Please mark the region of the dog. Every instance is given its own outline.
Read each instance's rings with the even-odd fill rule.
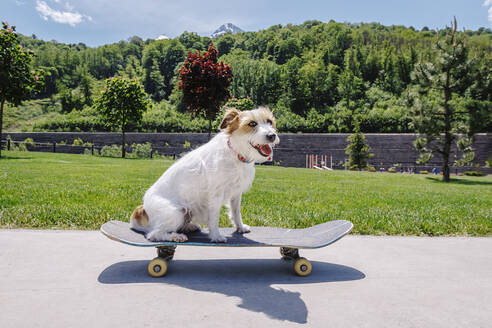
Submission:
[[[272,155],[274,146],[280,142],[277,133],[275,119],[271,111],[264,106],[250,111],[240,111],[234,108],[227,109],[220,124],[220,132],[207,143],[187,154],[167,169],[164,173],[146,192],[143,198],[143,204],[136,208],[130,218],[130,228],[144,233],[149,241],[166,241],[183,242],[188,240],[186,234],[200,229],[200,224],[208,224],[209,237],[212,242],[225,242],[226,238],[219,232],[219,218],[221,207],[225,204],[229,209],[229,218],[239,233],[246,233],[250,231],[250,227],[242,222],[240,207],[242,194],[248,190],[252,184],[255,174],[254,164],[264,162]]]

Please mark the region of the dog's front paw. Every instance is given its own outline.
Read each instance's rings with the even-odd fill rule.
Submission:
[[[249,233],[251,230],[250,226],[245,224],[241,225],[243,226],[237,228],[237,232],[242,233],[240,234],[245,233]]]
[[[220,234],[219,235],[211,236],[210,235],[210,240],[213,242],[223,243],[226,242],[227,238],[224,236]]]

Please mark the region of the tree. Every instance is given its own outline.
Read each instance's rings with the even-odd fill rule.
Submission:
[[[106,80],[106,84],[104,90],[101,95],[97,100],[95,106],[100,111],[107,121],[107,124],[112,127],[117,128],[122,132],[122,157],[125,158],[125,148],[126,144],[125,137],[125,133],[131,125],[137,124],[141,121],[143,113],[147,108],[149,104],[149,100],[147,99],[147,95],[140,84],[135,80],[129,80],[119,77],[114,77]]]
[[[181,43],[177,40],[162,40],[154,42],[144,49],[143,54],[143,60],[144,74],[143,83],[146,92],[150,94],[153,100],[160,101],[163,99],[168,99],[172,91],[173,87],[172,79],[176,76],[176,68],[185,58],[185,49]]]
[[[365,135],[360,131],[357,124],[355,133],[351,135],[347,138],[347,142],[349,143],[345,149],[346,154],[349,155],[349,160],[348,164],[347,164],[349,168],[356,168],[360,170],[365,168],[369,166],[368,159],[374,156],[370,153],[370,149],[366,141]]]
[[[20,44],[19,36],[15,32],[15,26],[10,26],[6,23],[2,21],[2,28],[0,31],[0,142],[2,137],[3,113],[4,106],[6,102],[16,105],[29,98],[32,92],[37,90],[42,85],[39,73],[30,69],[31,62],[34,56],[33,52],[29,49],[23,48]],[[1,156],[1,145],[0,147],[0,158]]]
[[[207,52],[202,54],[199,52],[193,54],[189,53],[185,62],[179,71],[180,75],[179,89],[183,91],[183,102],[190,111],[196,115],[202,115],[209,121],[208,138],[210,138],[212,127],[212,122],[216,117],[223,103],[230,98],[229,87],[232,81],[232,73],[231,66],[222,62],[217,62],[217,51],[211,42]]]
[[[465,41],[465,34],[457,32],[457,24],[455,18],[452,27],[447,29],[444,37],[438,39],[436,46],[436,58],[431,62],[422,62],[416,65],[413,75],[414,80],[417,84],[412,107],[413,124],[419,136],[413,144],[420,153],[419,163],[425,163],[431,159],[434,154],[440,154],[442,158],[443,181],[447,183],[450,179],[450,161],[453,142],[458,138],[465,139],[456,143],[465,153],[465,158],[469,156],[473,135],[480,128],[478,123],[483,117],[483,113],[491,110],[490,100],[477,104],[477,100],[466,96],[467,91],[472,85],[474,67],[468,57],[468,47]]]

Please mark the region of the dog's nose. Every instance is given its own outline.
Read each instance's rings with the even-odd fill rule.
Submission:
[[[266,135],[267,140],[271,142],[274,142],[277,135],[274,133],[270,133]]]

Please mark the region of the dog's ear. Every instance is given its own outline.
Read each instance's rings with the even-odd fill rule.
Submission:
[[[220,125],[220,129],[225,131],[226,129],[227,133],[231,133],[239,127],[239,119],[240,111],[234,108],[229,108],[225,113],[221,123]]]

